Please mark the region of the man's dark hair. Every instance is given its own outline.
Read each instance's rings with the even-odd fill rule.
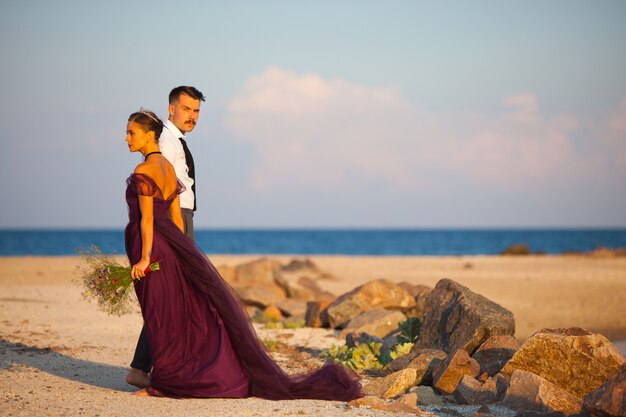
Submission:
[[[174,101],[178,100],[181,94],[184,94],[194,99],[198,100],[205,101],[205,97],[200,91],[195,88],[191,86],[178,86],[171,90],[169,97],[169,104],[173,104]]]

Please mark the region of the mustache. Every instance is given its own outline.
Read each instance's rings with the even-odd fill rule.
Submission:
[[[189,123],[195,126],[197,122],[195,120],[189,119],[191,120],[188,120],[184,123]]]

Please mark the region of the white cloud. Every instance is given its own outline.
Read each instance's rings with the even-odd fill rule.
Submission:
[[[571,137],[581,128],[581,122],[570,114],[547,119],[542,116],[538,99],[531,93],[514,94],[504,99],[501,112],[494,114],[436,114],[428,112],[407,100],[393,87],[370,87],[335,79],[324,79],[314,74],[299,74],[279,68],[271,68],[261,74],[251,77],[229,105],[225,123],[235,141],[254,145],[258,153],[249,182],[254,189],[261,191],[277,188],[307,187],[330,190],[382,182],[392,187],[419,189],[423,187],[451,187],[461,181],[495,189],[525,187],[529,184],[565,184],[590,175],[603,175],[602,168],[610,158],[626,158],[623,133],[626,128],[626,98],[611,121],[611,135],[622,139],[621,145],[611,144],[619,152],[581,155],[575,151]]]

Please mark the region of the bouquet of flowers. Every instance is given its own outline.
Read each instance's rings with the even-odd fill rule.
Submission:
[[[134,298],[131,286],[134,280],[131,276],[131,267],[121,265],[111,257],[103,254],[98,246],[92,245],[91,247],[79,251],[82,256],[82,263],[77,267],[78,283],[85,287],[82,296],[86,299],[96,299],[99,307],[110,315],[122,315],[130,312],[133,304]],[[146,273],[160,270],[159,261],[154,261],[146,268]]]

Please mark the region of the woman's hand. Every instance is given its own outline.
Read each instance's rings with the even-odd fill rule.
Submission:
[[[131,278],[135,279],[139,279],[144,277],[146,274],[145,270],[149,267],[150,263],[150,259],[144,258],[134,265],[133,266],[131,270]]]

